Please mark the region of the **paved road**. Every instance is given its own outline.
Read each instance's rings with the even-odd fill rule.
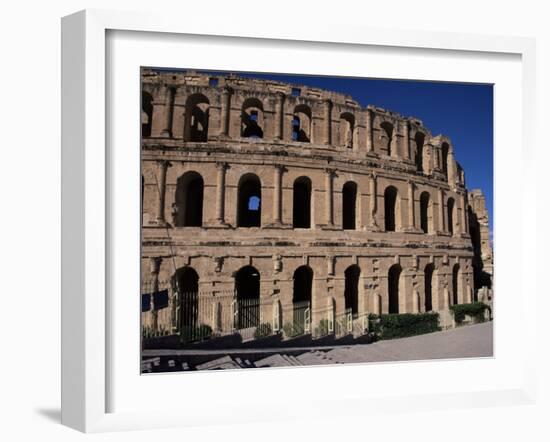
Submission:
[[[253,368],[254,364],[249,362],[244,366],[236,359],[249,358],[257,363],[258,367],[272,367],[294,365],[312,365],[377,362],[484,357],[491,357],[493,353],[493,333],[492,322],[467,326],[446,331],[400,339],[381,341],[371,344],[361,344],[349,346],[305,348],[284,348],[205,350],[188,349],[180,350],[145,350],[142,355],[147,358],[159,357],[163,360],[173,359],[174,368],[182,362],[188,361],[193,365],[192,361],[201,357],[199,369],[208,369],[201,365],[205,363],[217,368]],[[217,365],[224,363],[223,367]]]
[[[466,326],[446,331],[394,340],[382,341],[367,345],[359,345],[351,347],[334,349],[324,353],[313,351],[298,356],[298,360],[305,365],[340,363],[350,363],[441,359],[460,358],[493,357],[493,322],[486,322],[481,324]]]

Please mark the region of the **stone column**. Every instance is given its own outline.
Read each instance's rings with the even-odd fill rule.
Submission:
[[[278,140],[283,140],[283,130],[284,110],[284,106],[285,94],[281,92],[277,92],[276,96],[275,111],[275,123],[274,138]]]
[[[170,165],[169,161],[163,160],[157,161],[158,169],[158,180],[157,185],[159,196],[158,194],[158,199],[156,219],[156,223],[159,225],[166,225],[165,214],[165,205],[166,183],[166,176],[167,170]]]
[[[418,290],[414,289],[413,292],[413,305],[412,307],[413,313],[420,313],[420,296]]]
[[[225,183],[226,169],[228,168],[228,164],[224,162],[216,162],[217,174],[216,202],[216,220],[218,224],[225,224]]]
[[[330,145],[331,143],[331,128],[332,124],[331,117],[332,103],[330,99],[326,99],[323,103],[324,103],[324,121],[325,123],[324,144]]]
[[[367,152],[373,152],[374,150],[373,137],[373,115],[371,110],[367,108],[366,115],[366,144]]]
[[[152,278],[152,288],[150,300],[150,309],[152,316],[152,326],[154,330],[158,330],[158,311],[154,307],[154,299],[155,295],[159,290],[159,276],[160,266],[162,262],[162,258],[158,257],[151,257],[150,260],[150,271]]]
[[[403,131],[403,143],[402,152],[403,158],[407,160],[410,159],[410,148],[409,143],[410,145],[409,134],[409,124],[408,120],[406,120],[402,123]]]
[[[400,149],[398,141],[398,123],[395,123],[397,124],[393,125],[391,138],[390,145],[390,151],[391,149],[390,155],[392,158],[396,158],[400,156],[399,149]]]
[[[163,130],[161,132],[161,136],[169,138],[172,137],[172,127],[174,104],[175,88],[171,87],[167,87],[165,97],[165,112],[164,114],[165,118]]]
[[[232,90],[228,87],[222,88],[221,112],[221,120],[220,135],[225,136],[229,136],[229,123],[230,107]]]
[[[415,216],[414,193],[414,184],[411,180],[408,183],[408,219],[409,229],[414,230],[415,228]]]
[[[445,218],[444,201],[444,197],[443,190],[439,188],[439,222],[440,232],[445,232]]]
[[[282,176],[285,169],[283,165],[277,164],[274,167],[274,184],[273,207],[273,222],[278,225],[282,224]]]
[[[326,175],[326,185],[325,189],[326,195],[326,205],[325,209],[326,221],[326,227],[334,227],[334,219],[333,196],[333,177],[335,173],[335,169],[328,168],[325,169]]]
[[[376,174],[372,173],[369,178],[370,190],[370,205],[369,209],[370,215],[370,228],[374,230],[378,229],[376,217],[377,211],[377,187]]]

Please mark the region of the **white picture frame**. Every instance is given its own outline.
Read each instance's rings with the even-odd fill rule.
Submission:
[[[373,47],[380,51],[400,48],[406,56],[407,50],[422,49],[432,54],[467,53],[481,60],[490,54],[515,57],[521,65],[521,108],[515,109],[515,120],[522,122],[517,132],[524,169],[534,162],[535,43],[532,39],[522,38],[408,31],[395,32],[362,27],[304,25],[299,27],[269,22],[244,27],[233,21],[183,21],[169,15],[86,10],[64,18],[62,22],[62,320],[62,423],[84,432],[199,425],[247,420],[251,422],[296,417],[300,404],[281,407],[282,402],[265,400],[245,417],[235,419],[229,404],[238,404],[241,398],[234,398],[214,413],[206,414],[206,404],[197,403],[193,410],[141,406],[131,410],[112,406],[110,395],[121,376],[112,376],[113,348],[110,339],[118,319],[109,297],[112,235],[118,231],[113,227],[112,173],[116,174],[108,147],[113,135],[106,130],[106,123],[112,116],[107,105],[111,77],[106,75],[109,55],[108,34],[136,32],[170,38],[190,36],[238,38],[249,41],[269,41],[271,45],[301,43],[331,45],[341,48]],[[330,407],[330,414],[363,415],[376,412],[395,412],[411,409],[446,409],[507,404],[533,404],[536,392],[535,371],[536,365],[535,338],[536,323],[530,321],[523,326],[524,341],[518,364],[508,380],[499,379],[488,388],[460,386],[453,392],[432,388],[423,394],[411,391],[405,394],[372,392],[359,388],[352,394],[346,389],[317,397],[308,396],[307,402],[312,408],[301,417],[323,416],[328,405],[337,401],[338,407]],[[293,378],[322,374],[329,384],[341,367],[316,369],[267,370],[261,374],[256,370],[211,374],[193,374],[196,384],[210,385],[213,391],[221,391],[231,378],[240,383],[246,375],[252,385],[261,385],[269,377],[291,382]],[[529,177],[515,190],[524,203],[518,225],[499,224],[499,235],[519,226],[522,243],[517,249],[523,264],[534,251],[536,242],[534,228],[530,231],[524,221],[534,216],[536,193],[529,191]],[[506,297],[498,298],[507,289],[499,278],[506,276],[506,252],[496,242],[495,255],[497,288],[496,305],[498,318],[495,324],[496,355],[506,367],[506,343],[501,338],[506,331]],[[525,277],[527,271],[524,264],[521,270],[520,294],[515,301],[520,312],[537,303],[534,279]],[[182,380],[173,376],[152,376],[165,388]],[[346,377],[360,376],[366,365],[348,367]],[[452,369],[476,370],[475,361],[465,361]],[[495,103],[495,119],[505,119],[499,103],[498,94]],[[506,170],[507,164],[495,169],[496,183]],[[495,148],[506,143],[495,130]],[[405,369],[414,371],[414,364],[406,364]],[[495,214],[500,213],[497,196]],[[192,398],[198,391],[187,390]],[[393,364],[388,364],[385,369],[391,372]],[[364,399],[376,397],[376,403]]]

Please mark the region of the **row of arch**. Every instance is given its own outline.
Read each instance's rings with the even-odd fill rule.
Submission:
[[[208,137],[210,100],[204,94],[196,93],[189,96],[185,103],[185,114],[183,135],[184,141],[199,142],[206,142]],[[241,109],[241,138],[263,138],[265,125],[263,102],[257,98],[246,98],[243,103]],[[310,106],[302,103],[294,106],[290,131],[292,140],[307,143],[312,141],[312,110]],[[356,131],[355,116],[348,111],[340,112],[340,145],[349,148],[353,148]],[[151,136],[153,116],[153,97],[148,92],[142,91],[142,136],[147,137]]]
[[[186,98],[183,134],[184,141],[197,142],[206,142],[208,138],[210,111],[210,99],[202,93],[195,93]],[[264,118],[264,107],[261,100],[252,97],[244,100],[241,109],[241,124],[240,135],[244,138],[264,138],[265,123]],[[290,130],[292,141],[303,142],[307,143],[312,142],[312,123],[313,119],[312,110],[309,105],[301,103],[294,106]],[[344,110],[339,116],[339,129],[340,138],[337,145],[347,148],[352,149],[356,146],[358,137],[356,119],[353,113]],[[142,91],[142,137],[151,137],[154,105],[152,94]],[[394,124],[388,121],[383,121],[380,125],[384,139],[384,148],[390,157],[394,154],[396,134]],[[424,153],[426,136],[422,131],[417,131],[414,137],[415,153],[414,161],[419,171],[425,170]],[[449,144],[445,142],[442,145],[442,157],[441,162],[443,173],[447,177],[447,163],[449,151]]]
[[[235,293],[237,300],[260,300],[261,286],[261,276],[259,271],[250,264],[239,269],[234,275],[235,287]],[[292,299],[292,304],[308,303],[312,302],[314,271],[307,265],[301,265],[293,272]],[[359,299],[361,270],[358,265],[354,264],[346,268],[344,272],[344,307],[354,315],[359,314]],[[388,314],[400,314],[401,281],[403,268],[398,264],[394,264],[389,268],[388,273],[387,295],[388,299]],[[199,293],[199,277],[196,271],[190,266],[177,270],[174,282],[177,290],[180,294]],[[434,297],[438,294],[433,292],[437,287],[437,271],[433,263],[428,263],[423,270],[424,276],[424,312],[431,312],[434,308]],[[457,262],[452,268],[451,287],[449,294],[448,305],[454,305],[460,302],[459,293],[461,289],[460,266]]]
[[[176,227],[199,227],[203,225],[204,180],[198,172],[190,171],[182,175],[177,181],[175,200],[173,207],[173,222]],[[237,227],[261,227],[262,199],[262,186],[258,175],[247,173],[240,178],[238,185],[237,208]],[[312,180],[306,176],[296,178],[293,184],[293,227],[307,229],[312,228]],[[342,188],[342,229],[347,230],[355,230],[359,227],[357,222],[358,204],[358,185],[352,181],[347,181]],[[396,231],[400,227],[399,220],[401,216],[401,201],[398,190],[395,186],[389,185],[384,189],[384,231]],[[420,229],[425,233],[431,233],[435,232],[434,221],[434,209],[431,194],[427,191],[423,191],[419,196],[420,212]],[[447,200],[447,230],[450,234],[454,234],[455,210],[455,200],[450,196]]]

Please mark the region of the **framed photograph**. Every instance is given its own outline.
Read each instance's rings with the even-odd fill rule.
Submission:
[[[260,31],[245,31],[226,23],[181,24],[169,17],[86,10],[63,19],[63,366],[62,423],[86,432],[322,416],[353,415],[418,407],[426,409],[531,403],[534,393],[533,346],[518,337],[513,328],[534,296],[533,281],[517,263],[524,260],[534,233],[524,227],[534,196],[506,177],[518,167],[512,149],[527,160],[532,153],[531,125],[534,90],[534,43],[529,39],[414,32],[395,33],[335,26],[329,34],[316,27],[265,27]],[[524,201],[520,217],[506,216],[506,200]],[[248,404],[253,397],[255,407],[238,417],[231,409]],[[529,322],[522,337],[534,333],[535,325]]]

